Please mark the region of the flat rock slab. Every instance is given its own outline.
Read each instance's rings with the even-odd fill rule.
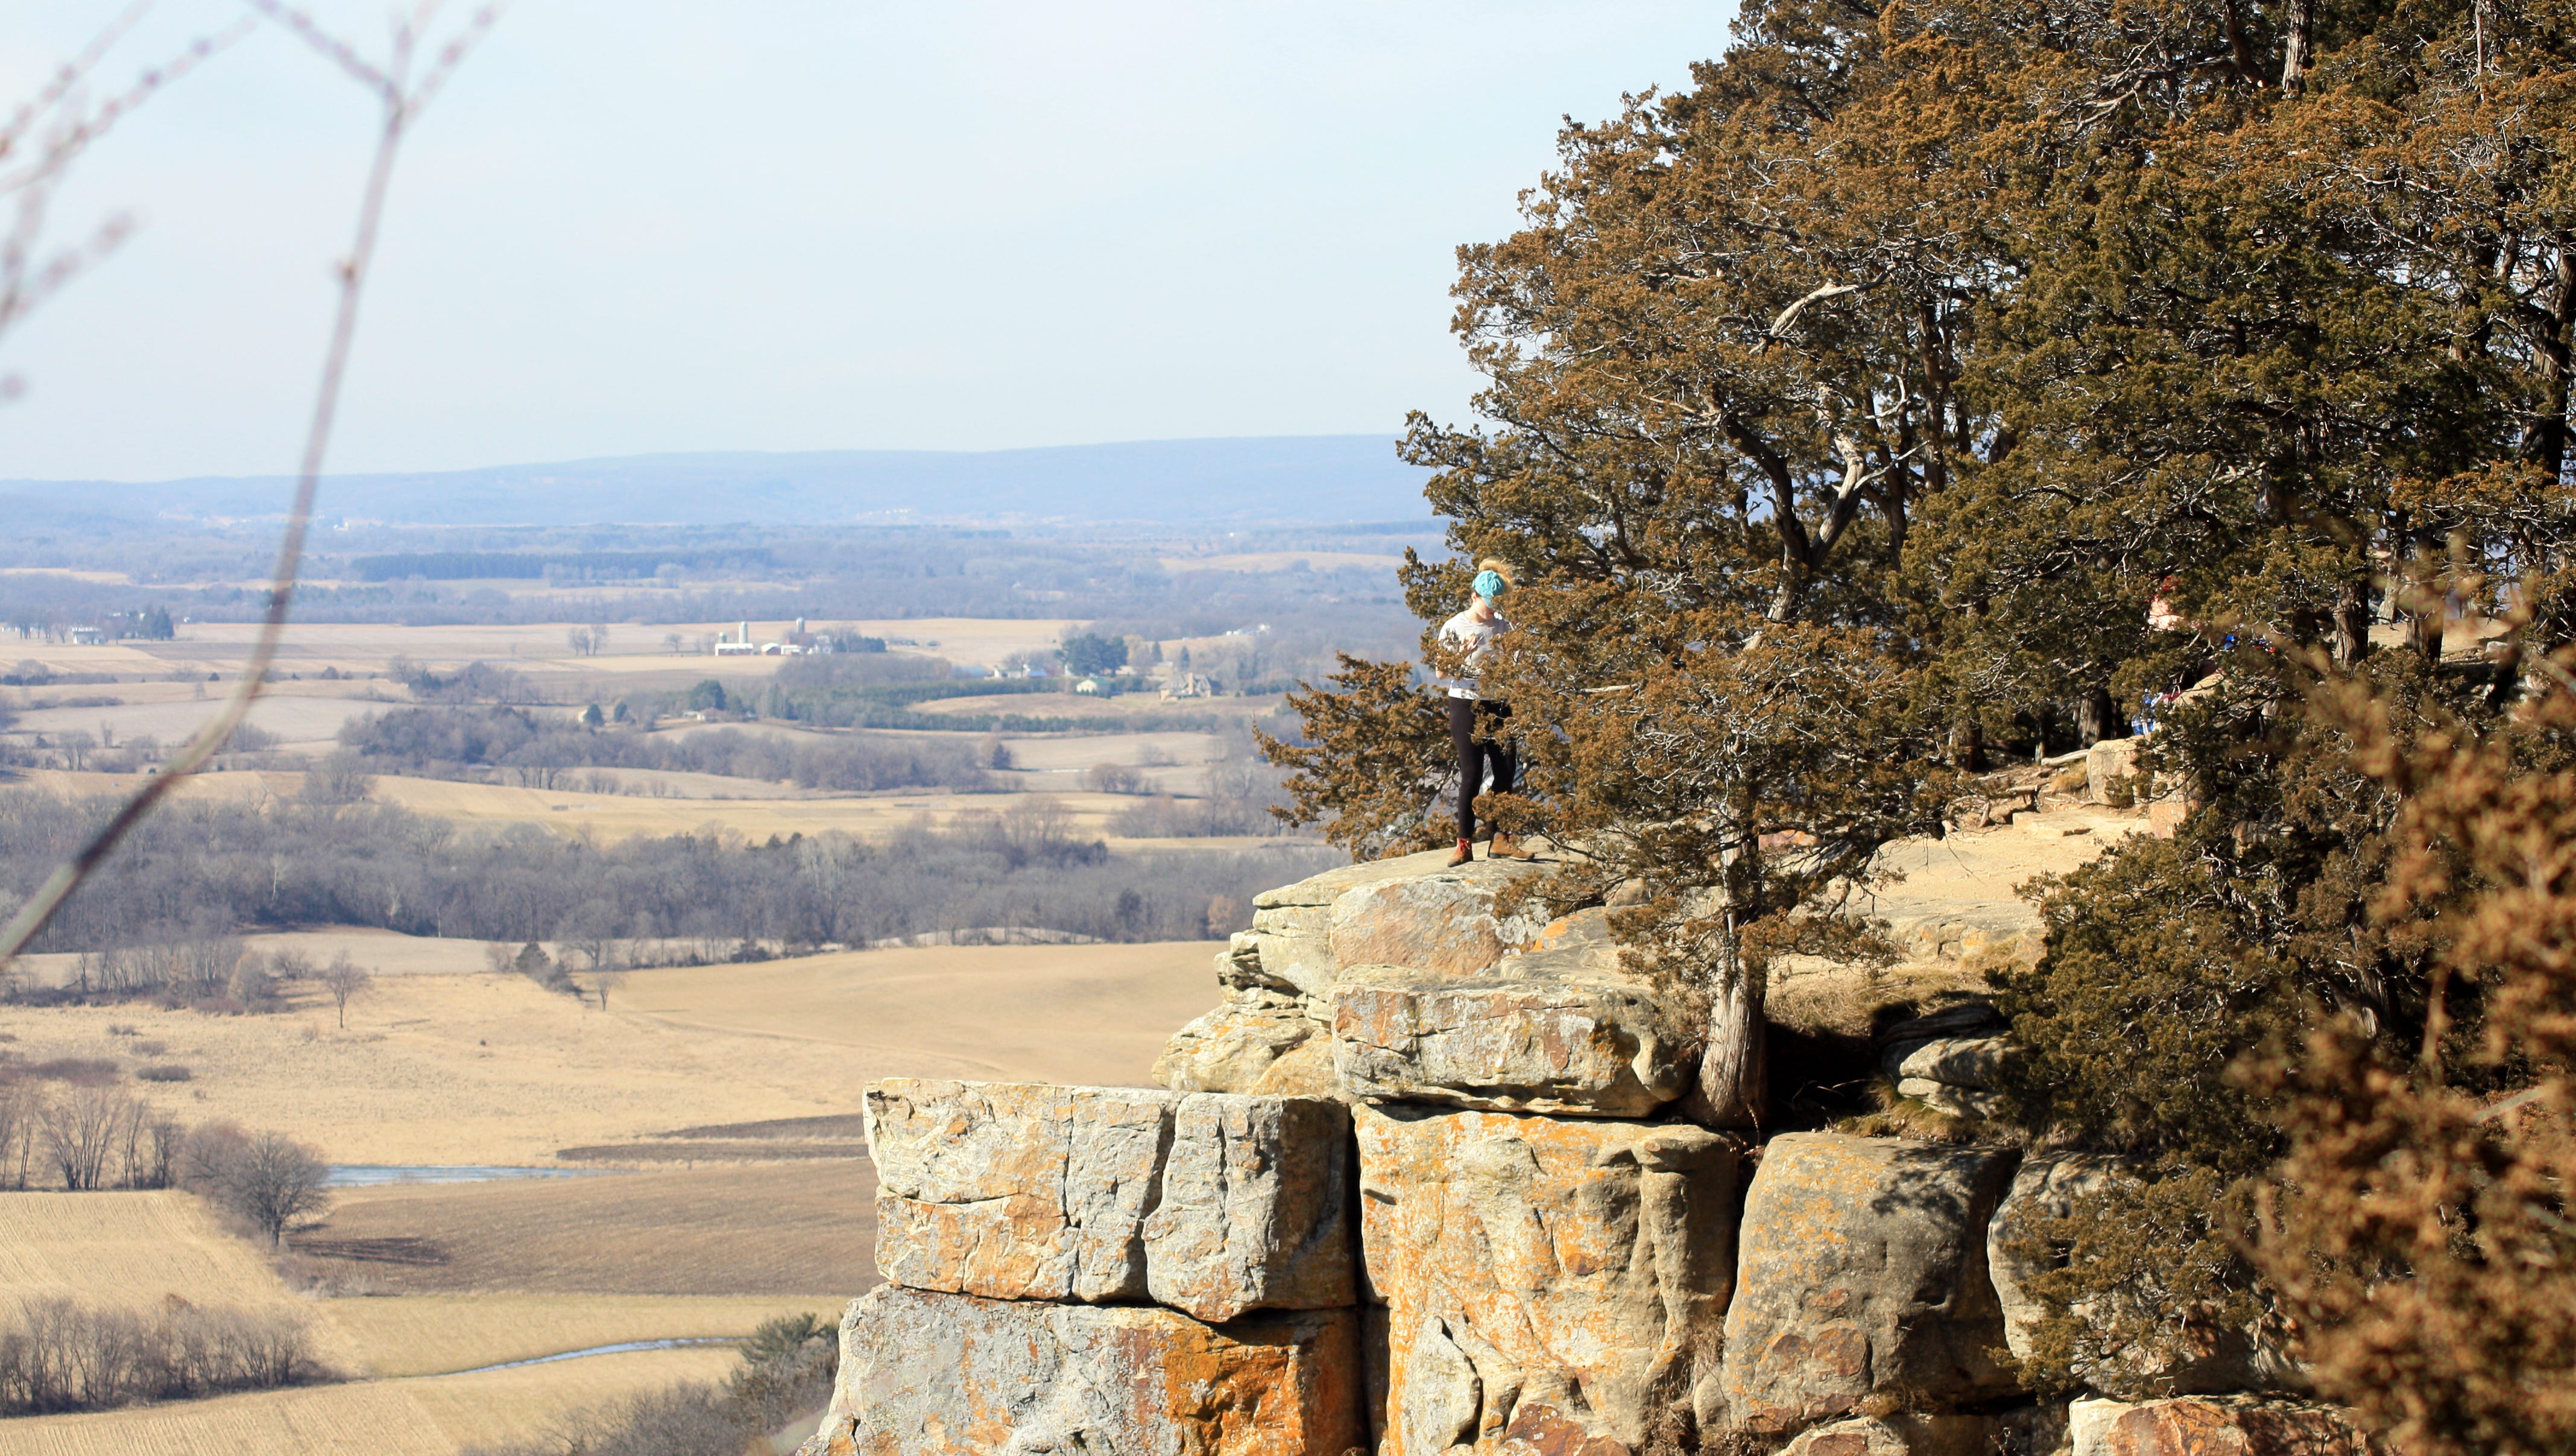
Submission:
[[[806,1456],[993,1456],[997,1453],[1091,1453],[1122,1456],[1335,1456],[1365,1443],[1356,1309],[1261,1314],[1218,1327],[1167,1309],[991,1300],[887,1285],[852,1304],[841,1325],[841,1358],[832,1404]]]
[[[1346,1094],[1368,1102],[1419,1101],[1486,1110],[1642,1117],[1683,1095],[1695,1071],[1699,1048],[1688,1017],[1650,986],[1624,978],[1597,976],[1543,981],[1477,978],[1462,982],[1387,967],[1348,971],[1334,998],[1333,1052],[1336,1071]]]
[[[1535,944],[1552,921],[1536,903],[1508,914],[1500,913],[1501,892],[1516,879],[1539,871],[1537,866],[1508,861],[1478,861],[1429,873],[1367,883],[1344,891],[1332,903],[1327,940],[1336,965],[1342,972],[1356,966],[1399,966],[1460,977],[1492,967],[1507,954]]]
[[[1381,1305],[1384,1355],[1371,1405],[1380,1456],[1437,1456],[1455,1446],[1609,1456],[1641,1444],[1661,1416],[1693,1412],[1713,1401],[1725,1310],[1733,1283],[1738,1144],[1694,1126],[1361,1105],[1352,1111],[1360,1150],[1362,1227],[1369,1298]]]
[[[2071,1410],[2072,1456],[2370,1456],[2372,1446],[2364,1434],[2339,1408],[2312,1402],[2272,1400],[2250,1396],[2192,1396],[2131,1404],[2110,1400],[2076,1401]]]
[[[1396,880],[1419,877],[1448,871],[1449,850],[1434,850],[1403,856],[1338,867],[1294,883],[1257,892],[1253,900],[1258,925],[1260,912],[1329,906],[1349,890]],[[1478,869],[1489,862],[1478,861]]]
[[[2011,1374],[1992,1354],[2005,1343],[2002,1310],[1987,1274],[1986,1231],[2016,1167],[2015,1152],[1805,1132],[1773,1138],[1747,1191],[1737,1289],[1726,1320],[1724,1366],[1728,1419],[1751,1432],[1779,1435],[1855,1413],[1875,1394],[1939,1408],[2000,1397],[2017,1389]]]
[[[867,1124],[878,1175],[876,1262],[885,1280],[912,1288],[995,1298],[1106,1301],[1152,1298],[1217,1322],[1256,1308],[1321,1308],[1353,1303],[1356,1284],[1348,1202],[1347,1113],[1332,1100],[894,1078],[866,1089]]]

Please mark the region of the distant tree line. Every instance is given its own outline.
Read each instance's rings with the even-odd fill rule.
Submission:
[[[110,1408],[147,1401],[198,1398],[234,1391],[273,1388],[335,1378],[314,1359],[310,1320],[292,1308],[247,1309],[199,1305],[172,1294],[152,1309],[100,1307],[65,1298],[35,1299],[0,1325],[0,1416]]]
[[[712,570],[734,575],[761,575],[777,569],[774,553],[756,546],[709,551],[686,549],[557,553],[448,551],[398,553],[359,557],[347,563],[348,576],[367,582],[402,581],[415,576],[436,580],[499,579],[535,580],[568,573],[575,580],[657,578],[664,567],[672,568],[672,579],[688,570]]]
[[[1212,922],[1211,908],[1321,870],[1342,857],[1321,848],[1289,844],[1233,853],[1111,854],[1099,840],[1077,836],[1063,809],[1039,799],[1000,813],[960,814],[943,827],[919,822],[878,843],[837,833],[751,843],[720,829],[601,845],[521,824],[487,831],[375,804],[176,802],[138,828],[108,865],[69,901],[37,949],[101,953],[245,927],[372,926],[410,934],[511,942],[576,940],[586,933],[803,946],[850,944],[956,928],[1036,926],[1117,942],[1201,938],[1240,927]],[[112,807],[106,799],[71,800],[24,790],[0,793],[0,889],[13,896],[32,888]]]
[[[770,781],[793,781],[801,787],[845,791],[937,786],[970,791],[991,787],[970,745],[950,741],[850,735],[794,742],[732,729],[654,735],[608,722],[594,728],[571,719],[510,707],[421,707],[365,715],[345,724],[339,737],[365,770],[428,777],[510,780],[533,788],[556,789],[569,769],[590,768],[685,771]]]

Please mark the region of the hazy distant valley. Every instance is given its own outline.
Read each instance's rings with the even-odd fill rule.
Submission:
[[[1279,693],[1330,668],[1334,650],[1404,653],[1415,633],[1394,581],[1405,548],[1435,544],[1394,502],[1385,522],[638,525],[338,523],[317,537],[285,648],[246,729],[88,884],[0,985],[0,1188],[0,1223],[31,1265],[22,1298],[115,1291],[302,1319],[313,1364],[377,1380],[28,1420],[48,1451],[107,1450],[148,1424],[224,1450],[273,1450],[283,1431],[401,1421],[439,1451],[512,1440],[571,1409],[731,1368],[731,1338],[774,1315],[828,1312],[867,1283],[867,1166],[850,1117],[865,1078],[906,1073],[1141,1084],[1166,1032],[1208,1000],[1211,941],[1248,923],[1250,895],[1343,858],[1267,814],[1276,783],[1251,730],[1289,731]],[[148,779],[236,682],[251,649],[274,523],[167,516],[16,532],[0,545],[0,871],[23,894],[117,798]],[[209,1128],[301,1142],[338,1170],[326,1209],[290,1221],[273,1262],[209,1200],[170,1190]],[[60,1167],[58,1128],[79,1107],[134,1130],[88,1169]],[[596,1346],[636,1349],[472,1375],[442,1374]],[[455,1171],[488,1167],[580,1173],[552,1179]]]

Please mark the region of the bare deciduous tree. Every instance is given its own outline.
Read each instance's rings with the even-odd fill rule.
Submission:
[[[293,1223],[328,1206],[328,1167],[315,1150],[275,1132],[253,1136],[224,1181],[228,1204],[271,1236],[273,1246],[282,1242],[283,1231]]]
[[[137,1110],[131,1096],[110,1087],[73,1087],[37,1103],[35,1122],[46,1160],[54,1166],[67,1191],[91,1191],[103,1187],[109,1163]]]
[[[318,981],[334,999],[339,1027],[345,1030],[345,1015],[348,1002],[354,997],[367,991],[372,985],[372,973],[352,962],[344,951],[335,955],[333,961],[319,974]]]
[[[177,754],[47,877],[0,929],[0,962],[13,958],[43,929],[71,894],[177,783],[204,767],[240,727],[274,664],[291,606],[314,506],[396,158],[410,129],[499,15],[498,3],[480,5],[440,44],[429,31],[438,6],[420,6],[396,19],[386,61],[379,66],[282,0],[245,1],[358,84],[378,102],[380,125],[350,248],[338,264],[336,306],[287,520],[270,575],[267,611],[233,693]],[[19,203],[22,226],[0,255],[0,327],[24,310],[28,300],[22,248],[43,216],[43,192],[61,165],[24,167],[0,183]],[[67,66],[0,136],[0,151],[12,150],[24,137],[29,117],[44,117],[78,91],[79,67]],[[82,112],[83,125],[62,133],[86,143],[104,124]],[[40,269],[37,292],[60,275]],[[211,43],[201,42],[188,64],[204,56]],[[156,86],[179,68],[169,66],[153,81]]]

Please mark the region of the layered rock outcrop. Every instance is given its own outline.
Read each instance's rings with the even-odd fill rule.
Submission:
[[[806,1452],[918,1456],[995,1452],[1340,1454],[1365,1438],[1349,1113],[1337,1100],[896,1078],[865,1091],[871,1151],[879,1170],[877,1266],[887,1283],[848,1309],[832,1406]]]
[[[1441,851],[1337,869],[1255,896],[1253,928],[1234,937],[1215,963],[1222,1003],[1175,1034],[1153,1069],[1154,1080],[1173,1090],[1328,1096],[1339,1094],[1332,1058],[1333,991],[1354,966],[1399,966],[1447,976],[1469,976],[1537,943],[1549,927],[1543,916],[1513,912],[1501,902],[1506,886],[1538,869],[1515,861],[1480,861],[1452,868]]]
[[[1338,870],[1259,897],[1255,925],[1217,959],[1224,1004],[1174,1038],[1154,1072],[1163,1088],[1091,1088],[895,1079],[867,1089],[884,1286],[849,1308],[833,1405],[806,1456],[1019,1456],[1629,1456],[1719,1442],[1801,1456],[2361,1456],[2367,1443],[2330,1407],[2240,1392],[2280,1383],[2280,1352],[2243,1331],[2128,1355],[2085,1378],[2109,1394],[2234,1393],[2041,1406],[2018,1387],[2013,1360],[2033,1353],[2047,1240],[2028,1237],[2118,1169],[2101,1161],[1908,1139],[1800,1132],[1752,1146],[1680,1116],[1698,1049],[1695,1011],[1669,989],[1626,974],[1600,909],[1544,923],[1511,907],[1522,864],[1450,866],[1434,855]],[[1878,1067],[1908,1096],[1968,1120],[1991,1113],[2010,1042],[1990,1006],[1966,999],[1881,1030]]]

